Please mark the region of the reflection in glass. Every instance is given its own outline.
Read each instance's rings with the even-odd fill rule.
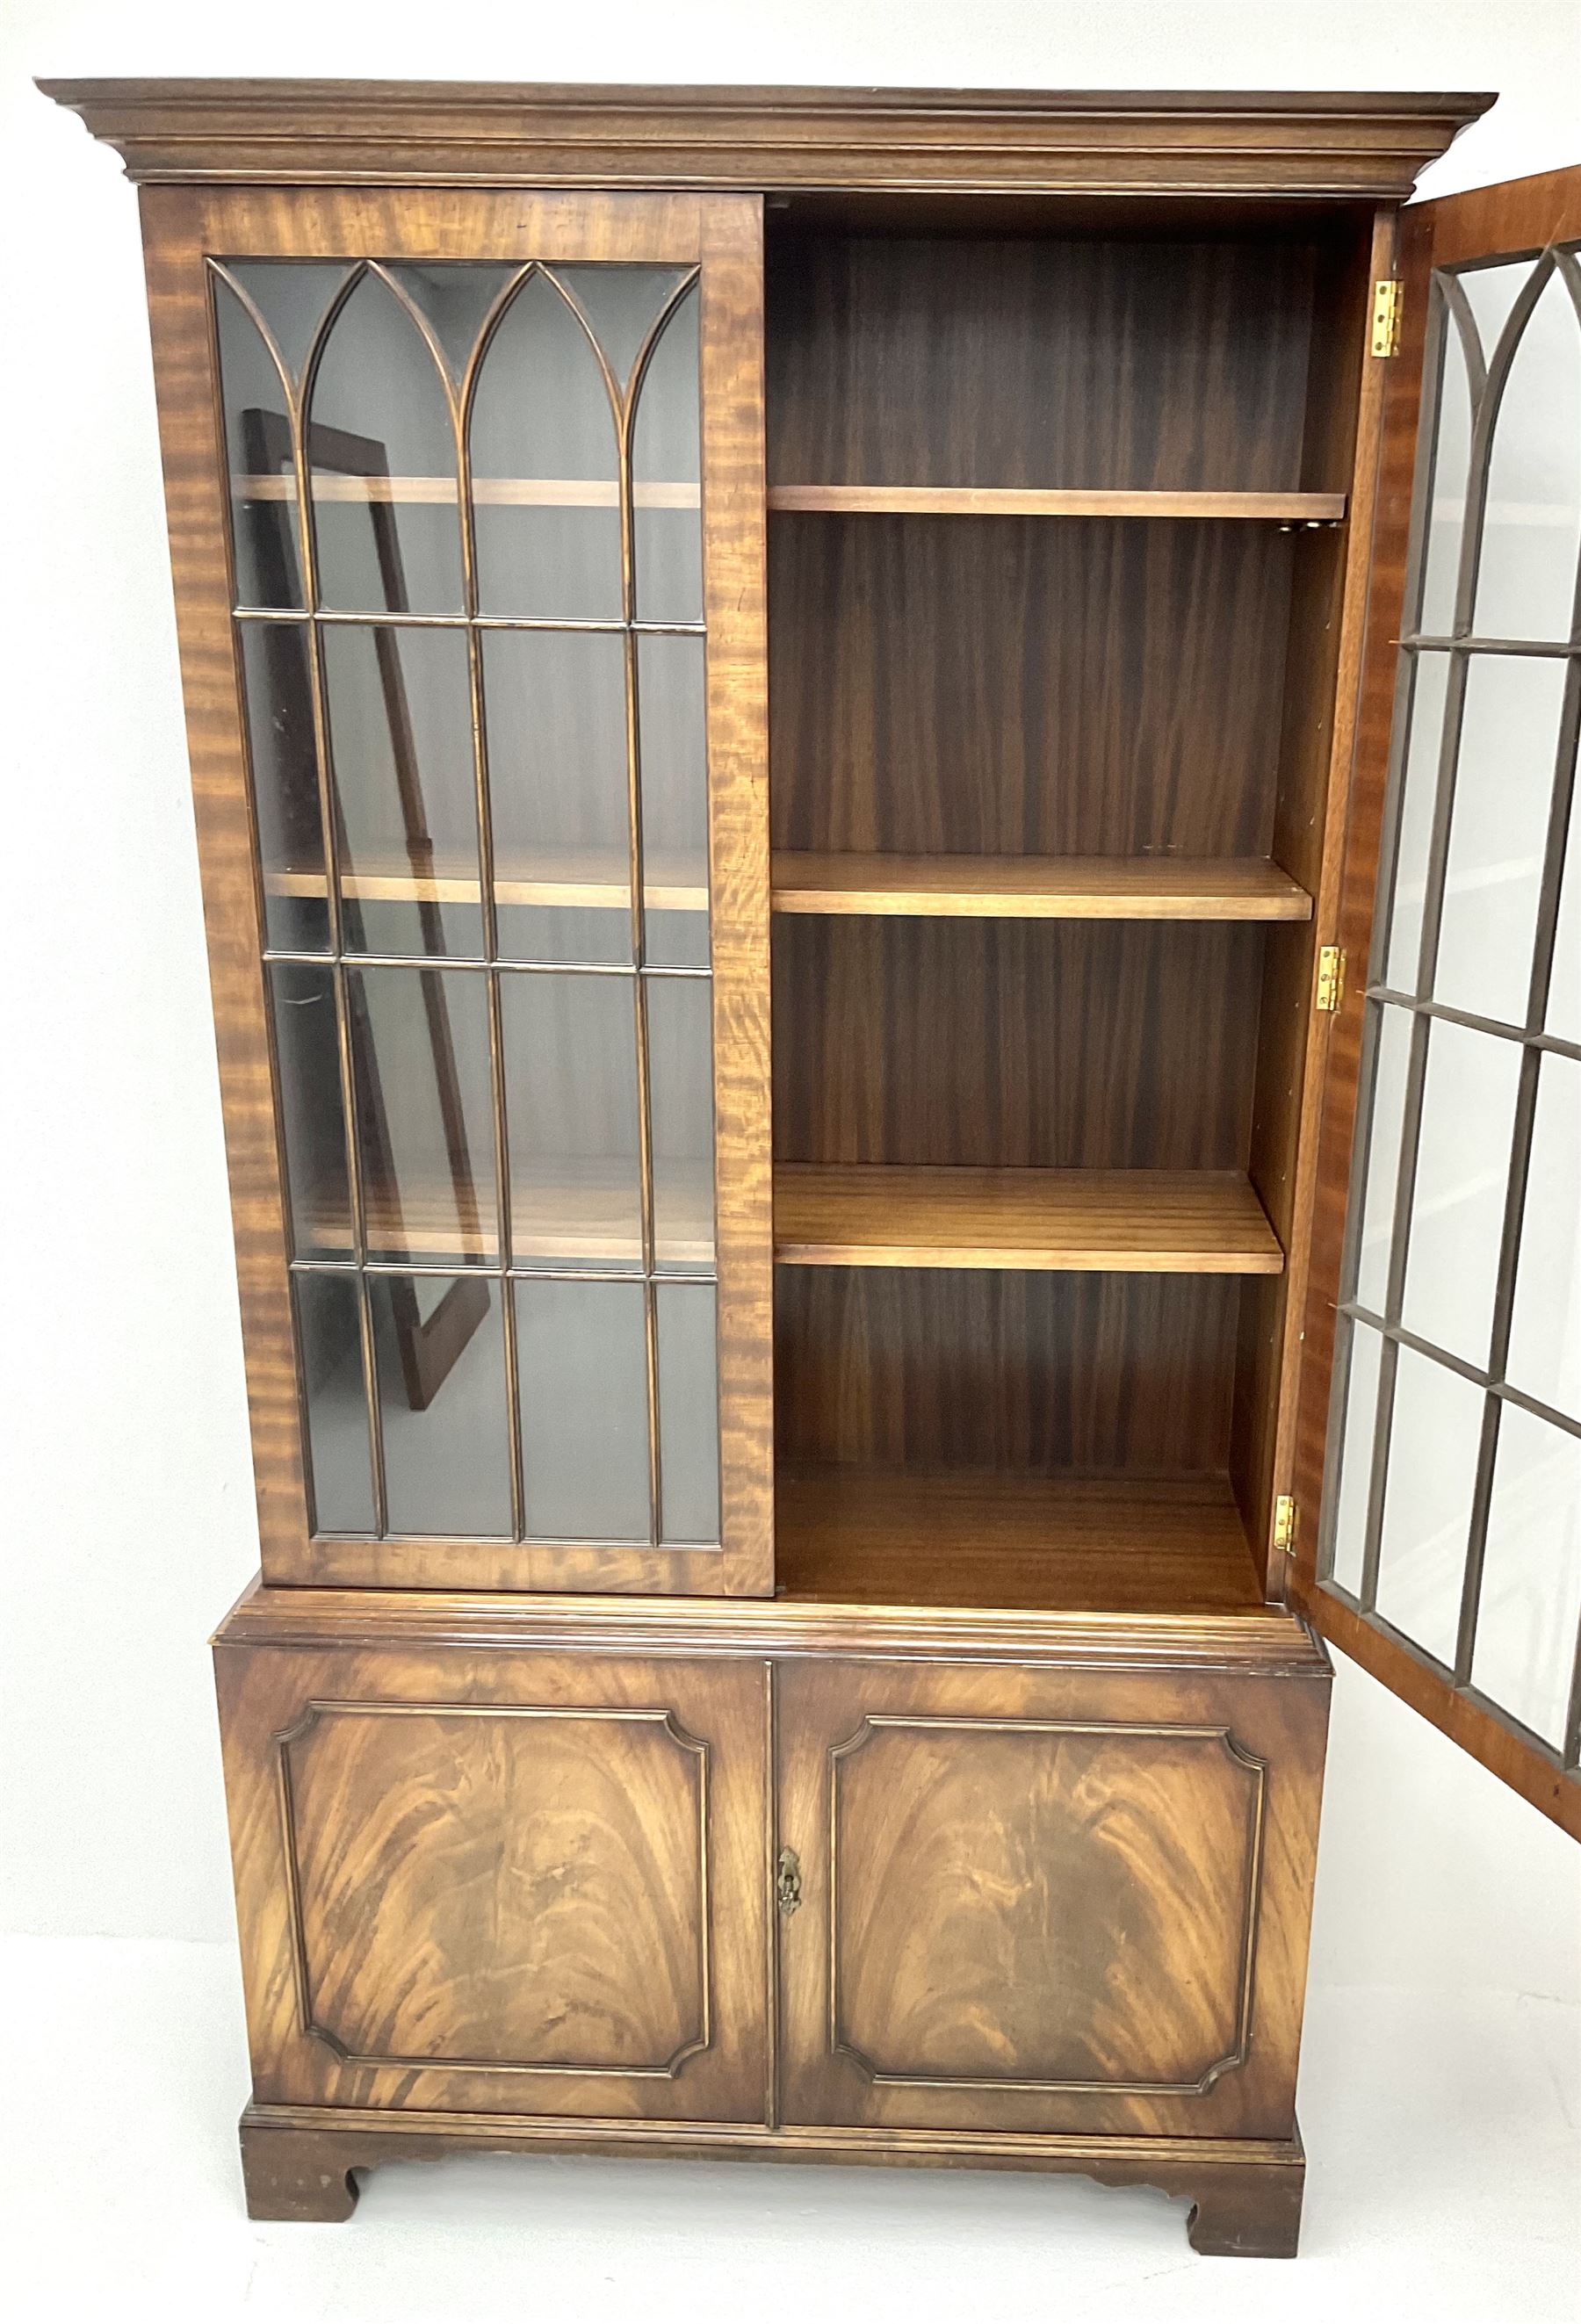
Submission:
[[[1446,1665],[1455,1662],[1465,1554],[1484,1404],[1484,1393],[1456,1373],[1406,1347],[1399,1351],[1381,1541],[1376,1610]]]
[[[1385,979],[1391,988],[1414,995],[1419,990],[1419,955],[1429,848],[1436,802],[1450,657],[1445,653],[1424,652],[1415,655],[1409,739],[1401,775],[1396,860]]]
[[[1505,1379],[1535,1399],[1581,1422],[1581,1063],[1549,1053],[1540,1062]]]
[[[1355,1255],[1354,1298],[1361,1305],[1380,1315],[1385,1313],[1396,1201],[1405,1089],[1411,1038],[1411,1018],[1404,1010],[1386,1004],[1368,1003],[1375,1014],[1375,1074]]]
[[[633,958],[630,808],[626,750],[625,641],[618,633],[529,632],[485,632],[483,650],[499,953],[503,959],[628,964]]]
[[[654,1261],[659,1269],[692,1271],[712,1268],[714,1253],[714,1167],[711,989],[709,980],[652,975],[646,982],[650,1093],[653,1185]]]
[[[1501,1412],[1472,1669],[1473,1683],[1555,1747],[1562,1749],[1581,1605],[1581,1441],[1507,1404]]]
[[[1534,933],[1567,672],[1562,659],[1480,654],[1470,659],[1456,779],[1434,997],[1448,1005],[1508,1023],[1525,1024],[1529,1001]]]
[[[375,1523],[356,1277],[353,1275],[311,1272],[292,1277],[298,1343],[304,1395],[311,1530],[316,1534],[372,1533]]]
[[[708,964],[707,750],[704,641],[695,636],[644,635],[637,641],[639,727],[643,806],[645,958],[656,966],[706,968]]]
[[[512,1192],[512,1238],[517,1263],[562,1264],[615,1268],[641,1268],[643,1253],[634,978],[564,973],[516,973],[501,979]]]
[[[717,1545],[720,1532],[716,1288],[713,1284],[662,1283],[656,1286],[662,1542]]]
[[[1416,626],[1423,635],[1445,636],[1453,632],[1465,520],[1472,423],[1471,391],[1461,331],[1446,300],[1442,318],[1443,364],[1437,407],[1431,497],[1422,557],[1421,595]]]
[[[650,1539],[646,1346],[643,1287],[640,1283],[523,1279],[515,1286],[522,1444],[528,1538],[644,1543]]]
[[[347,972],[356,1083],[357,1121],[368,1255],[375,1260],[443,1265],[495,1259],[497,1247],[491,1074],[485,979],[462,972],[381,967]]]
[[[227,261],[226,271],[257,309],[293,383],[299,381],[323,320],[349,269],[342,261],[317,262],[295,259],[280,261]]]
[[[665,307],[686,278],[688,268],[626,263],[558,265],[553,272],[580,309],[611,370],[618,391],[624,392],[629,385],[634,363]]]
[[[1581,546],[1581,320],[1560,273],[1551,270],[1521,334],[1494,422],[1473,627],[1478,636],[1521,639],[1558,639],[1569,636],[1574,616],[1578,549]]]
[[[1508,1187],[1520,1052],[1517,1044],[1438,1019],[1430,1028],[1401,1321],[1410,1330],[1480,1368],[1488,1362],[1500,1250]]]
[[[587,332],[547,275],[534,272],[513,299],[481,364],[469,426],[480,609],[494,615],[619,620],[624,614],[616,437],[608,392]]]
[[[266,944],[275,950],[327,951],[330,948],[325,862],[313,722],[308,632],[305,624],[269,622],[236,624],[246,713],[248,750],[262,880]]]
[[[215,281],[215,305],[230,490],[236,603],[250,607],[293,608],[304,606],[288,399],[280,372],[245,309],[223,280]]]
[[[440,376],[421,332],[390,288],[372,272],[362,275],[330,327],[310,397],[308,446],[313,497],[319,603],[337,611],[458,613],[462,600],[454,431]]]
[[[1382,1337],[1364,1323],[1341,1323],[1340,1329],[1349,1333],[1349,1369],[1330,1557],[1333,1579],[1354,1595],[1361,1594]]]
[[[483,950],[467,649],[465,635],[455,630],[334,625],[325,626],[322,641],[331,756],[339,812],[343,934],[346,949],[361,952],[480,954]]]
[[[329,968],[274,963],[268,971],[274,1033],[281,1119],[285,1153],[293,1256],[310,1259],[353,1257],[337,1017],[332,973]]]
[[[377,1369],[388,1529],[389,1534],[507,1536],[512,1533],[509,1438],[499,1286],[485,1277],[374,1276],[368,1277]]]
[[[698,295],[695,285],[688,290],[665,324],[639,386],[632,447],[636,613],[645,622],[700,622],[703,612],[701,552]]]

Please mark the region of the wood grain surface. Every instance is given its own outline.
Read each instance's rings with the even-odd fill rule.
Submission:
[[[787,1598],[866,1604],[958,1605],[1218,1614],[1262,1606],[1262,1593],[1233,1495],[1225,1479],[1105,1479],[936,1468],[883,1470],[847,1466],[781,1470],[777,1487],[777,1572]]]
[[[860,1167],[786,1163],[775,1171],[775,1255],[779,1263],[813,1266],[1020,1268],[1097,1272],[1274,1274],[1283,1267],[1283,1255],[1250,1182],[1237,1173]]]
[[[772,909],[777,913],[920,918],[1301,920],[1310,917],[1311,899],[1275,862],[1258,858],[818,853],[777,851],[772,861]]]
[[[516,2115],[763,2121],[767,2055],[763,2008],[766,1681],[762,1662],[687,1663],[447,1650],[370,1653],[334,1645],[288,1655],[219,1645],[216,1653],[255,2096],[272,2101],[450,2107]]]
[[[1291,2127],[1326,1700],[1322,1688],[1009,1672],[807,1664],[781,1673],[779,1832],[803,1866],[803,1904],[780,1929],[785,2119],[792,2124],[1286,2135]]]

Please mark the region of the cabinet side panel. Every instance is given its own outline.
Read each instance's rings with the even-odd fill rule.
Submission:
[[[198,200],[177,189],[149,188],[141,198],[171,555],[228,1162],[263,1563],[282,1572],[308,1530],[272,1069],[261,963],[260,913],[245,763],[244,727],[231,628],[225,465],[218,441],[217,374]]]

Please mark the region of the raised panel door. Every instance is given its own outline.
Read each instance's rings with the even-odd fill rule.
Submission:
[[[1327,1696],[1323,1677],[1225,1680],[1003,1670],[883,1670],[837,1665],[784,1673],[779,1707],[781,1872],[780,1955],[787,2121],[1005,2132],[1290,2136]]]
[[[382,2107],[518,2115],[762,2122],[766,2102],[764,1995],[766,1679],[762,1664],[691,1665],[519,1654],[251,1651],[220,1646],[217,1657],[256,2099],[278,2104]]]

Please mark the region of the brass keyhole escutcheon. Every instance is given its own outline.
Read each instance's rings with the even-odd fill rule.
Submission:
[[[780,1913],[788,1918],[798,1909],[802,1900],[802,1886],[800,1859],[795,1850],[788,1847],[781,1847],[779,1854],[777,1866],[776,1895]]]

